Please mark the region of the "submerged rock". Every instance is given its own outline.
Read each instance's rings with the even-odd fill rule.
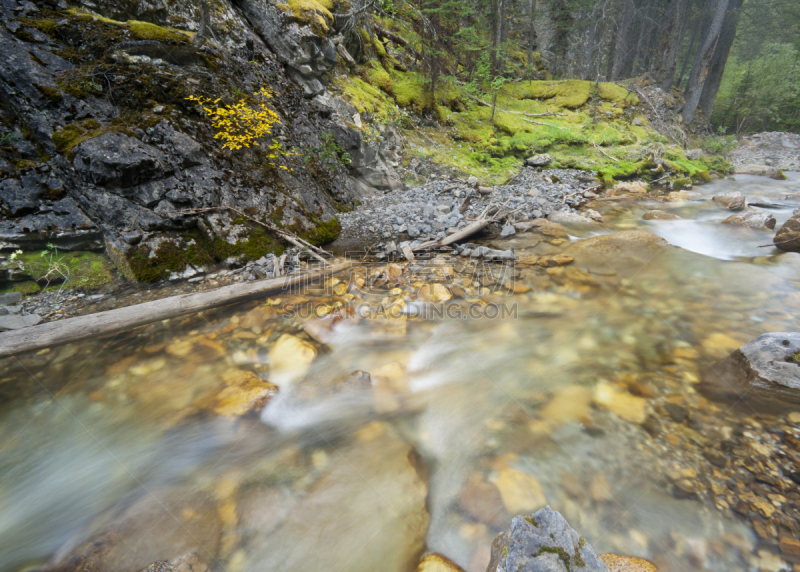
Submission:
[[[713,196],[712,200],[722,207],[728,210],[735,211],[743,210],[746,205],[744,195],[737,191],[731,192]]]
[[[493,543],[491,560],[486,572],[607,572],[608,568],[598,556],[594,550],[566,521],[558,512],[554,511],[548,506],[527,517],[517,516],[513,519],[509,530],[498,535]]]
[[[653,210],[648,212],[643,215],[643,220],[683,220],[680,216],[662,211],[657,210]]]
[[[548,218],[551,221],[568,227],[579,228],[603,228],[599,222],[577,214],[559,211],[551,214]]]
[[[669,246],[668,242],[658,235],[642,230],[632,230],[598,236],[578,241],[569,246],[566,252],[577,259],[581,257],[587,260],[595,261],[598,256],[614,260],[641,261],[649,261],[655,254]]]
[[[800,407],[800,332],[777,332],[764,334],[747,343],[708,369],[700,386],[703,391],[712,397],[737,401],[741,400],[757,409],[771,412]]]
[[[800,252],[800,214],[795,214],[785,222],[774,237],[773,242],[778,249],[790,252]]]
[[[465,572],[462,568],[450,560],[438,553],[434,553],[427,556],[422,560],[417,568],[417,572]]]
[[[413,569],[418,562],[424,548],[429,516],[425,504],[427,489],[424,467],[413,447],[392,434],[390,428],[380,423],[374,423],[359,430],[361,444],[351,449],[340,449],[331,464],[276,530],[249,554],[244,571],[269,570],[276,572],[303,570],[346,570],[350,572],[406,572]]]
[[[743,226],[747,226],[751,228],[759,230],[774,229],[776,225],[776,220],[772,214],[764,211],[748,211],[744,213],[733,215],[723,220],[723,224],[729,224]]]

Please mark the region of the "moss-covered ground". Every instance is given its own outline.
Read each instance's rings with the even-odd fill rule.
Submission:
[[[65,252],[52,250],[24,252],[17,258],[23,265],[26,272],[32,276],[34,280],[15,283],[5,289],[8,291],[18,291],[27,295],[36,293],[46,288],[50,289],[62,287],[75,290],[92,291],[112,282],[115,276],[111,262],[102,254],[93,252]]]
[[[500,183],[517,173],[524,158],[537,153],[549,153],[553,159],[552,168],[566,167],[598,171],[600,178],[609,182],[636,177],[652,179],[662,176],[661,172],[654,172],[658,159],[664,161],[680,176],[698,181],[707,178],[710,171],[725,171],[725,161],[689,160],[680,146],[667,144],[666,140],[648,126],[646,117],[638,113],[639,99],[634,93],[615,83],[598,83],[576,80],[554,81],[519,81],[507,83],[499,90],[493,118],[490,95],[452,82],[440,82],[434,99],[422,77],[418,73],[401,71],[384,60],[373,60],[363,67],[357,76],[338,77],[336,84],[343,96],[355,106],[365,119],[380,122],[396,121],[402,114],[400,109],[430,116],[438,125],[423,127],[405,121],[405,135],[411,144],[407,147],[413,154],[464,173],[477,175],[487,183]]]

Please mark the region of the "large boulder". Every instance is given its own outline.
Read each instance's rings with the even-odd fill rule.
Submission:
[[[161,151],[134,138],[121,133],[109,132],[82,143],[76,147],[73,165],[85,181],[97,185],[127,187],[161,176],[165,170],[166,157]]]
[[[566,249],[565,253],[575,258],[580,262],[594,263],[600,260],[609,261],[613,267],[616,262],[627,263],[640,263],[649,261],[658,253],[665,250],[669,245],[667,241],[658,235],[642,230],[631,230],[593,237],[575,242]]]
[[[754,229],[761,230],[771,230],[775,228],[776,224],[776,220],[772,214],[764,211],[758,211],[752,210],[740,214],[736,214],[729,217],[722,221],[723,224],[729,224],[741,226],[747,226]]]
[[[707,395],[715,398],[737,402],[741,401],[758,410],[769,412],[800,408],[800,333],[792,332],[779,332],[763,334],[736,350],[729,356],[716,363],[704,373],[701,388]]]
[[[738,191],[734,191],[713,196],[713,201],[722,207],[728,210],[735,211],[743,210],[746,205],[744,195]]]
[[[800,252],[800,212],[789,218],[778,231],[773,240],[774,245],[781,250],[789,252]]]

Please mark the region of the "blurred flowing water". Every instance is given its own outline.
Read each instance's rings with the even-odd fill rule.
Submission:
[[[421,318],[344,320],[328,331],[325,345],[309,337],[302,326],[310,321],[287,310],[286,302],[355,305],[404,298],[386,287],[362,288],[353,299],[322,287],[225,307],[99,339],[0,361],[0,570],[33,569],[48,561],[64,563],[96,541],[94,570],[140,570],[149,564],[196,551],[212,570],[413,570],[423,550],[442,552],[470,572],[486,569],[491,541],[515,513],[537,509],[544,501],[560,511],[597,550],[657,558],[662,570],[749,570],[753,535],[744,524],[703,503],[670,496],[656,461],[681,451],[654,451],[643,428],[591,403],[599,385],[625,381],[653,392],[692,395],[702,368],[763,331],[796,330],[800,268],[794,257],[766,247],[773,234],[719,224],[728,214],[709,201],[714,194],[740,189],[751,202],[774,203],[779,226],[800,203],[800,174],[785,182],[745,176],[700,187],[698,201],[660,203],[644,199],[611,201],[597,206],[609,223],[604,232],[645,227],[673,244],[647,257],[593,256],[557,272],[519,263],[514,280],[533,289],[521,294],[493,290],[462,260],[449,261],[466,294],[459,304],[504,305],[509,315],[493,318]],[[526,233],[495,244],[519,254],[555,255],[568,245]],[[262,412],[238,417],[236,396],[268,382],[278,385]],[[641,214],[656,208],[681,215],[680,221],[641,221]],[[413,277],[398,280],[406,294],[421,286]],[[353,280],[381,270],[378,266],[354,269]],[[675,359],[676,352],[692,349],[695,357]]]

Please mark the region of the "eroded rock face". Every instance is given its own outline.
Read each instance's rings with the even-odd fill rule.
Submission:
[[[705,393],[716,398],[734,401],[740,400],[757,409],[771,412],[800,408],[800,333],[792,332],[779,332],[763,334],[736,350],[728,357],[721,360],[705,372],[701,386]]]
[[[779,230],[773,240],[774,245],[781,250],[789,252],[800,252],[800,214],[794,214],[791,218],[787,220]]]
[[[607,568],[591,546],[574,530],[558,512],[554,511],[548,506],[528,517],[517,516],[513,519],[509,530],[500,534],[493,543],[491,560],[486,572],[608,572]]]
[[[185,253],[191,242],[189,231],[215,241],[244,245],[254,232],[229,212],[186,216],[184,210],[231,205],[272,218],[286,227],[321,241],[336,237],[320,226],[337,215],[336,204],[351,205],[373,189],[394,189],[402,184],[394,171],[396,138],[385,135],[379,149],[365,142],[358,129],[351,129],[354,110],[324,92],[327,75],[336,63],[336,49],[328,37],[264,0],[219,0],[209,11],[203,2],[167,2],[163,0],[79,0],[76,4],[117,22],[111,23],[65,10],[67,3],[56,0],[3,0],[0,16],[0,94],[6,103],[1,135],[8,138],[0,151],[0,240],[6,248],[41,249],[50,241],[63,250],[106,248],[124,275],[149,280],[168,277],[168,269],[148,274],[133,263],[136,259],[152,266],[167,262],[153,257],[163,245]],[[282,118],[273,131],[287,149],[311,150],[322,146],[322,136],[330,132],[358,158],[350,168],[335,168],[324,174],[296,157],[283,160],[292,171],[280,169],[266,158],[262,147],[225,152],[202,108],[186,99],[194,95],[231,104],[265,86],[274,92],[272,104]],[[47,23],[47,33],[19,21],[20,16]],[[129,19],[172,28],[135,30]],[[86,80],[87,74],[104,66],[114,69]],[[215,261],[231,254],[210,254]],[[142,35],[156,31],[155,40]],[[205,50],[212,37],[215,48]]]

